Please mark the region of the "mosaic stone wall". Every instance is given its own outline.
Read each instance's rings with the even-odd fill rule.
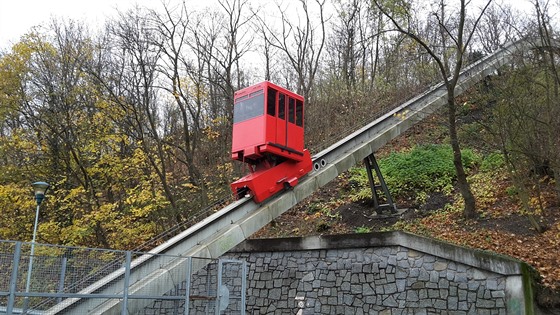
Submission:
[[[465,265],[398,246],[376,248],[358,249],[342,249],[307,251],[237,253],[228,256],[247,261],[249,268],[247,299],[247,309],[249,314],[440,314],[506,314],[505,297],[505,276],[481,270]]]

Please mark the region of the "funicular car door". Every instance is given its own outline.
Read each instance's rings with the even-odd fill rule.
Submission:
[[[281,146],[294,153],[302,154],[304,145],[303,136],[304,136],[303,121],[303,100],[294,96],[280,92],[278,94],[278,116],[276,128],[276,144]]]
[[[289,146],[293,149],[301,153],[304,149],[304,142],[303,113],[303,100],[298,98],[290,98],[288,102],[289,109],[288,111],[290,115],[288,121]]]
[[[300,154],[303,152],[303,103],[302,101],[289,95],[286,106],[287,122],[287,141],[286,146]]]

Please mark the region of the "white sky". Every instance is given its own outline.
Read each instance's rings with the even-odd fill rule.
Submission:
[[[55,16],[59,18],[69,18],[79,21],[87,21],[93,29],[97,25],[102,25],[106,18],[115,14],[117,9],[123,11],[135,5],[136,3],[143,7],[156,8],[161,7],[161,0],[0,0],[0,50],[8,49],[13,44],[19,41],[19,38],[27,32],[34,26],[48,24],[51,18]],[[213,0],[185,0],[189,6],[207,6],[209,2],[213,2]],[[522,5],[525,7],[531,2],[528,0],[496,0],[513,3],[517,6]],[[272,0],[260,0],[256,2],[267,2]],[[178,2],[182,0],[166,0],[173,2]]]
[[[111,16],[116,13],[116,9],[125,10],[131,7],[136,3],[144,7],[157,7],[161,5],[160,0],[0,0],[0,50],[9,48],[13,44],[19,41],[19,38],[27,32],[34,26],[48,24],[52,16],[67,18],[82,21],[88,21],[91,26],[102,24],[107,16]]]

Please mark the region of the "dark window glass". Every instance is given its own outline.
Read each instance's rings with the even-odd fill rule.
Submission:
[[[264,114],[264,94],[261,89],[260,94],[252,93],[250,98],[243,99],[241,102],[237,100],[234,106],[234,123],[242,122],[243,121],[260,116]]]
[[[294,99],[290,97],[289,100],[289,105],[288,110],[289,110],[288,114],[289,122],[291,123],[295,123],[295,99]]]
[[[278,117],[281,119],[285,119],[285,95],[281,93],[280,92],[279,96]]]
[[[271,88],[268,88],[267,103],[267,114],[273,116],[277,115],[276,114],[276,99],[277,91]]]
[[[303,101],[299,100],[296,100],[296,125],[301,126],[303,126]]]

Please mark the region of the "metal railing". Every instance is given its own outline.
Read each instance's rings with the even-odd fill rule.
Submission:
[[[142,285],[142,279],[136,279],[130,272],[135,260],[143,257],[156,255],[140,252],[57,246],[40,244],[35,244],[32,273],[29,277],[29,290],[26,290],[31,243],[8,241],[0,241],[0,314],[58,314],[57,306],[67,304],[77,304],[75,300],[99,299],[106,301],[120,300],[118,309],[108,310],[107,313],[118,314],[220,314],[224,312],[228,314],[245,314],[245,299],[247,270],[246,263],[242,261],[188,257],[169,255],[158,255],[158,263],[151,266],[154,272],[167,273],[167,277],[176,284],[173,289],[164,293],[152,288],[147,287],[133,294],[131,288]],[[105,277],[114,273],[125,274],[122,287],[100,294],[85,293],[85,289]],[[172,261],[181,267],[172,272],[162,267]],[[143,301],[135,304],[134,308],[130,307],[128,301],[132,299]],[[70,308],[65,308],[62,313],[81,314]]]

